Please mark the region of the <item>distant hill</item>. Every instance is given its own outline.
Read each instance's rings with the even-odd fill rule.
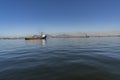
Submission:
[[[112,34],[111,32],[111,34],[97,33],[72,33],[74,34],[70,33],[72,34],[66,33],[62,33],[64,34],[48,34],[46,35],[50,38],[79,38],[92,37],[120,37],[120,34]]]
[[[75,38],[86,37],[86,35],[77,35],[65,34],[55,34],[57,35],[53,34],[55,35],[47,34],[48,37],[51,38],[49,37],[54,38]]]
[[[58,33],[50,34],[46,34],[47,36],[47,38],[80,38],[93,37],[120,37],[120,33],[111,33],[113,32],[109,33],[105,33],[107,32],[102,33],[101,31],[101,33],[97,32],[93,32],[92,34],[92,32],[86,33],[77,32],[75,33]],[[26,37],[0,37],[0,39],[23,39]],[[33,35],[33,37],[40,37],[40,35]]]

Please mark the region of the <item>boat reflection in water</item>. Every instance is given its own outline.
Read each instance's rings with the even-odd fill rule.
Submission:
[[[41,45],[44,46],[46,45],[46,40],[44,39],[41,40]]]
[[[44,39],[40,40],[25,40],[25,42],[26,46],[33,47],[35,46],[38,47],[45,47],[46,45],[46,40]],[[39,46],[36,46],[37,45],[39,44]]]

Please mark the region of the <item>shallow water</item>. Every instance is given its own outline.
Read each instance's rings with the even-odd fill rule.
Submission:
[[[35,41],[15,40],[0,40],[0,80],[120,80],[120,38],[116,37],[109,37],[107,38],[67,38],[49,39],[46,41]]]

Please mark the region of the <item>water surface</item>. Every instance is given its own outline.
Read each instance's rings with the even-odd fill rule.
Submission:
[[[120,80],[120,38],[116,37],[109,37],[107,38],[65,38],[49,39],[46,41],[35,41],[15,40],[0,40],[0,80]]]

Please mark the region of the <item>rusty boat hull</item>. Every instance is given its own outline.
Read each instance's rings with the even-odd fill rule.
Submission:
[[[46,40],[47,36],[48,35],[43,35],[40,37],[26,37],[25,40]]]
[[[25,38],[25,40],[45,40],[42,38]]]

